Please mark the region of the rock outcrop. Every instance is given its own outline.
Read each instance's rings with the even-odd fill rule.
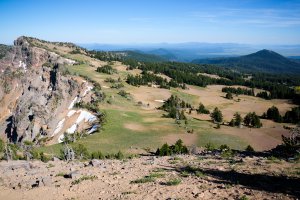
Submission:
[[[16,142],[24,140],[31,140],[38,139],[45,136],[53,136],[53,133],[59,122],[67,113],[71,102],[80,95],[81,91],[86,90],[87,84],[83,79],[69,75],[66,66],[73,65],[75,61],[63,57],[55,53],[40,47],[35,46],[30,43],[33,38],[21,37],[14,41],[14,46],[6,53],[5,57],[0,60],[0,135],[5,136],[12,142]]]

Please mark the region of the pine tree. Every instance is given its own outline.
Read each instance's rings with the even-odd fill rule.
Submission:
[[[223,120],[223,116],[221,111],[216,107],[212,113],[211,114],[211,118],[214,122],[221,123]]]
[[[234,125],[236,126],[240,126],[242,122],[242,118],[240,114],[237,112],[234,114]]]

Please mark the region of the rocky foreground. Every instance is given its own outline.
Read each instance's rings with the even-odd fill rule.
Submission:
[[[128,160],[93,160],[89,162],[83,162],[75,161],[67,163],[63,161],[56,160],[45,163],[38,161],[0,161],[0,199],[118,199],[297,199],[300,195],[300,163],[260,157],[245,157],[237,156],[233,158],[223,158],[219,156],[208,155],[204,156],[187,155],[172,157],[161,157],[145,156]]]

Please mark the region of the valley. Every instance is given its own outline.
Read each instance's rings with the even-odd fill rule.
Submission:
[[[55,49],[56,52],[70,59],[73,59],[84,64],[69,66],[68,70],[73,74],[84,76],[100,84],[102,89],[106,96],[105,100],[99,104],[99,108],[107,114],[107,121],[102,130],[79,141],[87,147],[89,151],[100,151],[106,153],[115,153],[120,150],[129,154],[145,153],[145,149],[149,149],[153,150],[165,143],[174,143],[176,140],[181,139],[190,146],[204,146],[208,143],[212,143],[216,146],[226,144],[233,148],[242,150],[248,145],[252,145],[256,151],[267,150],[275,147],[281,143],[281,135],[289,135],[289,131],[283,128],[284,124],[277,123],[269,120],[262,120],[263,127],[259,129],[244,127],[240,128],[227,126],[221,126],[221,129],[216,129],[214,124],[210,120],[210,116],[205,114],[198,114],[194,110],[190,114],[186,113],[188,125],[180,124],[176,124],[174,119],[166,118],[162,117],[165,112],[156,108],[163,105],[163,101],[167,100],[171,95],[175,95],[196,107],[202,102],[211,112],[216,107],[220,108],[223,114],[225,123],[231,120],[235,112],[239,112],[243,117],[249,112],[255,112],[260,115],[273,105],[277,107],[282,115],[287,111],[296,106],[288,100],[281,100],[277,99],[265,100],[261,98],[243,95],[236,96],[231,100],[225,98],[225,93],[221,92],[223,85],[210,85],[206,87],[202,87],[187,85],[187,89],[174,88],[168,89],[160,88],[154,85],[150,87],[144,86],[135,87],[126,83],[126,79],[129,74],[136,75],[143,73],[138,69],[127,70],[127,66],[118,61],[106,62],[108,61],[100,61],[83,54],[69,54],[73,49],[61,48],[52,44],[46,44],[47,49]],[[97,67],[106,65],[109,63],[117,73],[109,74],[95,72]],[[52,154],[58,154],[61,145],[57,144],[52,146],[42,147],[41,149],[46,152]],[[115,80],[120,79],[124,87],[119,89],[111,88],[114,84],[105,81],[110,78]],[[118,94],[121,89],[129,93],[128,98],[124,98]],[[187,129],[194,129],[193,133],[187,133]],[[262,91],[255,89],[256,93]],[[164,75],[164,78],[172,79]]]

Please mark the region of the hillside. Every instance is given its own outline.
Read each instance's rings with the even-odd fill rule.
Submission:
[[[278,83],[283,77],[260,76],[245,80],[245,75],[231,70],[210,65],[199,65],[187,63],[165,62],[141,62],[132,57],[130,62],[126,59],[120,58],[127,52],[100,52],[88,51],[71,43],[51,42],[28,37],[20,37],[0,61],[0,156],[4,161],[0,161],[0,199],[54,199],[127,199],[156,198],[210,199],[214,198],[243,199],[251,197],[258,199],[274,198],[291,199],[300,194],[296,187],[299,182],[299,163],[295,146],[282,145],[282,135],[288,143],[298,137],[289,138],[292,131],[300,131],[294,127],[300,119],[296,116],[300,109],[290,99],[295,96],[293,86],[296,82],[290,81],[285,84]],[[275,121],[262,116],[271,106],[276,106],[279,119],[285,119],[286,112],[293,121]],[[223,87],[230,87],[234,94],[229,98]],[[270,95],[268,99],[255,96],[262,92]],[[214,116],[215,110],[219,111],[218,120]],[[145,59],[142,55],[134,53],[132,55]],[[248,180],[257,179],[259,184]],[[45,192],[53,195],[44,197]],[[250,88],[249,83],[258,86]]]
[[[249,71],[254,70],[263,72],[278,73],[300,73],[300,64],[281,55],[273,51],[268,50],[264,49],[255,53],[239,57],[221,58],[201,59],[197,59],[192,61],[193,63],[210,64],[215,64],[229,67],[233,67]]]
[[[47,42],[33,38],[25,37],[20,37],[14,41],[14,45],[11,49],[0,61],[0,108],[1,112],[0,119],[0,127],[1,137],[10,142],[14,143],[26,141],[33,141],[40,146],[43,142],[59,143],[64,136],[63,132],[73,132],[81,130],[91,130],[92,124],[96,124],[96,116],[86,110],[75,108],[74,105],[80,101],[85,102],[90,102],[96,98],[95,94],[90,90],[95,87],[89,82],[80,77],[72,76],[66,67],[78,64],[75,60],[63,57],[60,53],[55,53],[53,49],[46,48]],[[59,48],[69,48],[74,51],[74,46],[67,43],[53,43]]]

